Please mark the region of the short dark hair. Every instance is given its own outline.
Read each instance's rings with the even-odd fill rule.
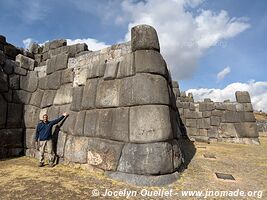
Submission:
[[[43,117],[45,116],[49,117],[48,116],[47,114],[44,114]]]

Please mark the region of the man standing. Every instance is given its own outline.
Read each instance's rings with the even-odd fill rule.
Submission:
[[[36,135],[35,141],[37,146],[39,141],[39,145],[40,156],[39,165],[37,166],[41,167],[44,166],[44,153],[46,145],[49,157],[49,166],[52,167],[53,167],[53,158],[54,158],[53,154],[52,135],[52,126],[58,123],[62,120],[65,119],[63,118],[69,115],[65,112],[62,116],[54,120],[50,121],[48,119],[48,115],[46,114],[43,115],[43,120],[37,124]]]

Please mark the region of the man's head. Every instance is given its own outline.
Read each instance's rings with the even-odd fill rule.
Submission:
[[[48,116],[49,115],[45,114],[43,116],[43,122],[46,122],[44,123],[48,122]]]

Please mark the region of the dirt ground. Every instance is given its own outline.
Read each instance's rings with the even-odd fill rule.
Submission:
[[[171,185],[163,187],[139,187],[112,180],[99,173],[94,173],[62,165],[58,165],[53,168],[46,166],[42,168],[38,168],[36,159],[25,157],[13,158],[0,161],[0,199],[6,200],[9,199],[69,199],[73,200],[80,199],[267,199],[267,137],[260,139],[262,145],[246,145],[236,144],[214,143],[209,144],[195,142],[194,145],[196,151],[191,161],[188,166],[181,175],[181,178]],[[220,180],[216,178],[215,172],[232,174],[236,180]],[[195,191],[203,192],[202,194],[198,193],[199,197],[183,197],[182,191]],[[238,192],[243,192],[248,196],[244,197],[233,197]],[[222,195],[221,191],[233,191],[226,197]],[[204,158],[204,154],[210,156],[217,158]],[[107,189],[109,196],[104,196]],[[210,196],[205,198],[208,191]]]

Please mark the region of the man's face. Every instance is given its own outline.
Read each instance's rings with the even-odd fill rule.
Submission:
[[[43,121],[46,123],[48,120],[48,115],[44,115],[43,117]]]

